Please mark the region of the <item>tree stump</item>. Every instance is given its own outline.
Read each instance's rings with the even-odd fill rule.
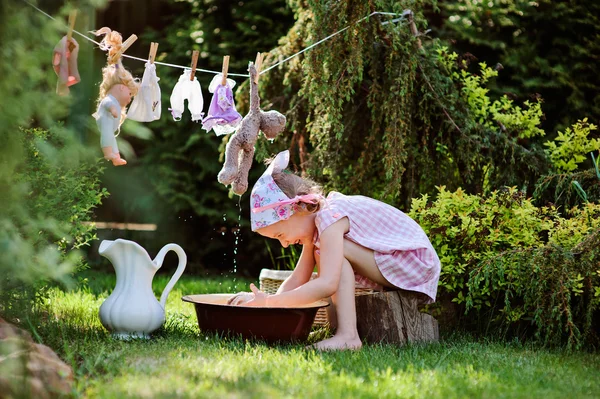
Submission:
[[[418,305],[422,302],[423,294],[402,290],[381,292],[367,295],[357,296],[356,301],[357,327],[360,338],[367,343],[381,343],[404,344],[411,342],[433,342],[439,340],[438,322],[429,314],[419,312]]]

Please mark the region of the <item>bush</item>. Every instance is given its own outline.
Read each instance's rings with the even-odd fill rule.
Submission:
[[[453,301],[468,316],[479,316],[474,328],[502,327],[505,331],[525,324],[534,324],[539,338],[548,343],[577,347],[596,342],[591,329],[593,312],[597,309],[600,298],[600,277],[598,273],[599,249],[592,244],[597,242],[600,228],[600,205],[588,203],[585,207],[572,209],[563,218],[554,207],[537,207],[516,188],[508,188],[493,192],[488,196],[469,195],[460,190],[449,192],[442,186],[436,200],[430,203],[427,196],[413,200],[410,214],[426,231],[441,260],[440,298]]]
[[[48,280],[55,280],[66,284],[70,281],[68,273],[86,268],[84,260],[77,250],[96,238],[94,225],[90,223],[92,211],[108,193],[98,185],[103,168],[96,162],[82,163],[72,167],[59,164],[64,157],[64,143],[51,133],[41,129],[20,130],[25,158],[17,167],[13,178],[12,199],[6,202],[6,217],[0,220],[0,244],[3,248],[1,268],[3,277],[0,281],[0,309],[5,311],[13,307],[17,300],[27,300],[47,286]]]

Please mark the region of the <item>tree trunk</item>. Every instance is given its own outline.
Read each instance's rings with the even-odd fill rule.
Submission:
[[[435,318],[418,310],[418,305],[422,298],[422,294],[401,290],[364,295],[356,297],[357,326],[360,338],[367,343],[383,343],[404,344],[408,342],[433,342],[439,340],[438,324]]]

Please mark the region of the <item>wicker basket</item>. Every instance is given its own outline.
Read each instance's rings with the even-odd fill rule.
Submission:
[[[284,270],[262,269],[260,275],[260,290],[268,294],[275,294],[282,282],[292,274],[292,270]],[[323,326],[327,324],[327,313],[326,308],[322,308],[317,312],[313,326]],[[355,296],[364,295],[373,293],[372,289],[357,287],[355,289]],[[317,273],[313,272],[311,279],[317,278]]]

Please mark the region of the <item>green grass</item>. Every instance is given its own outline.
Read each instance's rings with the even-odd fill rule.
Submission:
[[[170,294],[166,309],[167,323],[151,340],[125,342],[112,339],[98,321],[98,308],[114,286],[114,276],[88,272],[88,286],[71,292],[53,289],[39,309],[45,320],[33,322],[34,336],[57,351],[73,368],[76,374],[75,397],[98,398],[396,398],[600,398],[600,357],[596,354],[541,349],[534,346],[517,343],[479,342],[472,338],[454,336],[436,344],[407,346],[367,345],[359,352],[320,353],[304,349],[303,345],[269,346],[265,344],[205,335],[198,331],[193,306],[180,300],[181,295],[218,292],[232,292],[247,288],[248,281],[237,281],[238,286],[230,279],[199,278],[183,277]],[[154,292],[159,296],[168,279],[156,276]]]

